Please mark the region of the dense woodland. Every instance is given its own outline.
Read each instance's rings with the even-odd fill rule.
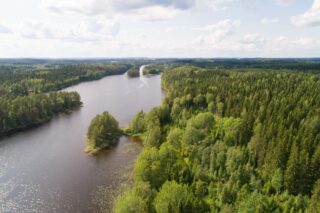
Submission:
[[[90,154],[94,154],[96,153],[100,150],[104,148],[107,148],[116,144],[118,141],[119,136],[122,134],[117,120],[110,114],[107,112],[103,112],[102,114],[95,116],[92,120],[88,129],[87,136],[87,146],[85,151]]]
[[[167,93],[162,105],[146,113],[141,111],[134,117],[125,133],[143,138],[144,149],[135,164],[133,186],[118,197],[114,206],[114,212],[229,212],[283,212],[288,213],[297,212],[320,213],[320,62],[315,60],[303,61],[299,59],[290,60],[246,59],[241,60],[221,59],[206,60],[202,59],[166,60],[155,60],[152,65],[146,67],[144,74],[155,74],[162,73],[162,87]],[[122,74],[131,69],[136,73],[140,64],[148,64],[144,61],[111,63],[102,61],[77,63],[72,61],[61,64],[57,62],[39,61],[13,61],[0,60],[0,136],[12,132],[47,121],[55,115],[75,109],[81,105],[80,96],[75,92],[55,92],[58,90],[83,81],[99,79],[107,75]],[[94,118],[88,130],[88,148],[95,150],[115,144],[121,133],[116,120],[107,112]]]
[[[163,72],[164,70],[169,69],[172,65],[173,67],[173,64],[165,63],[159,63],[157,64],[153,64],[149,65],[144,68],[143,73],[144,75],[155,74],[159,74]]]
[[[138,77],[140,76],[139,69],[139,67],[135,66],[134,66],[127,71],[127,76],[131,78]]]
[[[0,66],[0,95],[23,96],[37,93],[54,91],[79,83],[84,81],[95,80],[99,79],[105,76],[125,73],[131,66],[130,64],[114,63],[98,63],[90,64],[92,63],[85,64],[79,63],[81,64],[64,65],[60,65],[47,67],[43,65],[6,65]]]
[[[195,66],[203,68],[216,68],[216,67],[228,69],[250,68],[254,68],[265,69],[293,71],[312,72],[318,72],[320,69],[320,60],[318,59],[271,59],[256,58],[256,59],[249,58],[247,59],[186,59],[176,60],[172,62],[180,66],[182,65]]]
[[[135,164],[134,175],[134,186],[118,197],[115,203],[114,212],[229,212],[238,212],[242,213],[253,212],[320,212],[320,75],[316,72],[306,72],[298,67],[295,71],[280,69],[233,69],[220,68],[206,69],[190,66],[182,66],[162,73],[162,86],[168,92],[162,105],[147,113],[139,112],[130,123],[129,128],[132,134],[140,134],[143,139],[144,149]]]
[[[35,94],[27,96],[19,96],[13,99],[8,99],[5,97],[0,97],[0,135],[13,132],[48,121],[56,115],[64,112],[68,112],[75,109],[81,105],[80,97],[78,93],[74,92],[55,92],[48,94]]]
[[[51,64],[43,63],[37,64],[33,62],[27,63],[20,60],[18,62],[23,64],[16,64],[11,61],[1,61],[0,66],[0,136],[12,132],[42,123],[49,120],[55,115],[75,109],[81,105],[80,96],[74,92],[53,92],[75,84],[80,82],[99,79],[105,76],[125,73],[132,65],[129,63],[89,63],[65,64]]]

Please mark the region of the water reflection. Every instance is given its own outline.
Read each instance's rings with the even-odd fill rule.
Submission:
[[[85,146],[85,135],[90,122],[95,115],[107,110],[116,117],[121,126],[126,126],[135,113],[141,110],[147,111],[160,104],[163,94],[160,87],[160,76],[155,76],[148,78],[139,78],[129,79],[124,75],[107,77],[98,81],[83,83],[65,90],[79,92],[84,104],[82,108],[71,114],[60,116],[48,123],[41,126],[7,137],[0,142],[0,212],[96,212],[99,201],[92,202],[91,198],[108,187],[110,193],[115,190],[121,180],[120,176],[134,161],[141,149],[140,143],[134,143],[125,137],[120,138],[119,144],[111,150],[107,150],[95,157],[85,155],[83,151]],[[141,86],[142,81],[148,82],[144,86]]]

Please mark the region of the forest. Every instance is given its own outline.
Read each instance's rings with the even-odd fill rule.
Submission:
[[[81,61],[77,63],[56,63],[40,60],[1,60],[0,67],[0,136],[10,133],[48,121],[56,115],[62,113],[70,111],[75,109],[81,105],[80,95],[75,92],[55,92],[61,89],[85,81],[96,80],[109,75],[123,74],[134,65],[131,63],[91,62],[85,63]]]
[[[132,65],[128,63],[77,63],[79,64],[64,65],[44,65],[40,64],[30,65],[4,65],[0,66],[0,95],[22,96],[44,92],[56,91],[81,82],[100,79],[109,75],[124,74]]]
[[[94,154],[98,153],[101,149],[109,148],[111,146],[115,145],[118,141],[119,138],[122,134],[121,130],[120,130],[118,121],[109,113],[107,112],[102,112],[104,113],[98,115],[93,118],[88,129],[87,136],[87,146],[85,150],[86,153],[90,154]]]
[[[153,75],[162,73],[165,69],[169,69],[169,67],[173,64],[165,63],[160,63],[156,64],[153,64],[149,65],[144,68],[143,73],[144,75],[155,74]]]
[[[193,61],[191,66],[186,62],[162,73],[162,86],[167,95],[161,106],[155,108],[148,113],[140,112],[132,119],[127,131],[133,135],[139,135],[143,140],[144,149],[136,161],[134,169],[134,184],[117,197],[113,211],[118,213],[127,212],[222,212],[227,213],[238,212],[242,213],[253,212],[303,212],[316,213],[320,211],[320,73],[312,68],[320,66],[315,63],[290,61],[276,68],[275,62],[265,64],[252,62],[240,68],[223,66],[210,67]],[[293,62],[297,65],[294,70],[289,69]],[[306,66],[311,69],[306,73]]]
[[[132,68],[127,71],[127,73],[128,77],[132,78],[137,77],[139,77],[140,73],[139,75],[139,67],[135,66],[132,67]]]
[[[0,136],[5,134],[10,133],[45,122],[51,119],[56,115],[73,110],[82,105],[79,94],[75,92],[55,92],[48,94],[35,94],[27,96],[19,96],[13,99],[8,99],[4,97],[0,97]]]

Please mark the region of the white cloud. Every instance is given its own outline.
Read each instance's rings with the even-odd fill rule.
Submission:
[[[155,21],[174,18],[179,12],[189,10],[193,8],[211,8],[217,10],[223,10],[227,8],[235,2],[243,1],[245,0],[129,0],[127,1],[111,0],[42,0],[42,7],[52,12],[60,14],[63,13],[74,13],[92,17],[93,16],[118,17],[116,16],[129,17],[133,17],[140,20]]]
[[[315,47],[319,45],[319,40],[314,39],[310,38],[301,38],[291,41],[292,44],[297,46],[301,46],[305,48],[307,47],[311,48],[309,47]]]
[[[240,21],[239,20],[235,20],[225,19],[227,20],[222,20],[217,23],[212,25],[208,25],[203,27],[194,29],[194,30],[202,32],[202,34],[193,40],[191,44],[195,46],[191,48],[196,48],[198,49],[202,47],[205,49],[209,48],[214,49],[222,50],[223,49],[235,49],[239,48],[239,45],[232,42],[228,40],[226,42],[226,39],[230,36],[235,33],[236,27],[237,29],[240,25]]]
[[[288,6],[292,4],[295,0],[273,0],[277,3],[276,4],[283,6]]]
[[[167,0],[131,0],[127,1],[109,0],[78,0],[76,1],[72,0],[42,0],[42,6],[47,9],[53,12],[58,13],[75,13],[88,16],[103,16],[112,17],[120,15],[128,17],[129,16],[135,16],[138,18],[149,21],[160,20],[172,18],[176,15],[178,11],[186,10],[195,6],[197,0],[175,0],[171,1]]]
[[[76,25],[70,28],[58,28],[52,27],[45,23],[41,22],[31,21],[27,21],[21,24],[16,30],[16,32],[25,38],[34,39],[50,39],[66,41],[73,42],[96,42],[106,40],[111,38],[117,35],[119,31],[119,22],[109,21],[102,18],[97,19],[90,19],[80,22]]]
[[[196,6],[201,7],[199,8],[207,7],[211,8],[215,10],[225,10],[231,5],[235,3],[244,0],[196,0]]]
[[[4,25],[0,24],[0,33],[11,33],[11,30],[9,29],[10,28]]]
[[[287,40],[287,37],[282,35],[276,38],[275,39],[276,42],[283,42]]]
[[[235,33],[235,29],[239,27],[241,23],[239,20],[234,20],[226,19],[221,21],[220,21],[217,23],[212,25],[208,25],[203,27],[194,29],[194,30],[201,31],[205,33],[204,35],[201,35],[197,38],[199,42],[201,40],[206,40],[207,43],[215,43],[219,42],[223,40],[229,36]]]
[[[175,18],[180,11],[180,10],[173,8],[167,8],[160,6],[154,6],[150,7],[145,7],[137,9],[130,11],[130,14],[126,14],[128,17],[139,20],[150,21],[158,21]]]
[[[312,7],[308,11],[303,14],[297,16],[293,16],[291,19],[292,23],[298,26],[316,26],[320,25],[320,0],[314,0]]]
[[[239,41],[238,42],[244,52],[249,51],[262,52],[266,43],[267,39],[266,41],[265,37],[257,33],[251,33],[253,34],[248,34],[244,35],[242,39]]]
[[[272,39],[268,42],[267,43],[264,51],[268,52],[270,54],[274,53],[281,54],[284,52],[292,54],[294,56],[300,56],[307,57],[308,54],[313,53],[314,55],[314,51],[318,52],[318,50],[320,47],[320,40],[318,39],[310,38],[306,37],[298,38],[289,38],[283,35]]]
[[[278,23],[279,21],[279,19],[277,18],[269,18],[265,17],[261,19],[261,23],[263,24],[267,24]]]
[[[261,35],[257,33],[253,33],[255,34],[249,34],[245,35],[242,39],[242,42],[246,44],[260,44],[264,43],[266,39]]]

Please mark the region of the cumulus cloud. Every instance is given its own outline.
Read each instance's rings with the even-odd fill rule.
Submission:
[[[314,47],[318,46],[320,42],[318,42],[320,41],[315,39],[309,38],[301,38],[291,41],[291,44],[298,46],[301,46],[305,48],[307,47],[311,48],[309,47]]]
[[[10,28],[4,25],[0,24],[0,33],[11,33],[11,30],[9,29]]]
[[[275,42],[283,42],[287,40],[287,37],[282,35],[280,36],[279,36],[273,40],[275,40]]]
[[[295,0],[275,0],[276,4],[283,6],[287,6],[291,5],[294,1]]]
[[[266,41],[265,37],[257,33],[251,33],[253,34],[248,34],[244,35],[242,39],[238,42],[241,44],[239,44],[243,50],[244,51],[261,51],[264,47],[266,43],[267,39]]]
[[[265,17],[261,19],[261,23],[263,24],[267,24],[278,23],[279,21],[279,19],[277,18],[269,18]]]
[[[22,37],[32,39],[51,39],[67,41],[72,42],[94,42],[106,40],[111,38],[117,35],[119,31],[119,23],[102,19],[89,19],[84,21],[83,21],[72,27],[67,29],[63,28],[58,28],[52,27],[47,24],[42,22],[32,21],[27,21],[21,24],[17,29],[17,33],[21,35]]]
[[[168,19],[171,19],[177,16],[177,14],[181,11],[174,8],[165,8],[161,6],[153,6],[149,7],[145,7],[137,9],[130,11],[130,14],[126,14],[128,17],[140,20],[149,21],[160,21]]]
[[[291,19],[292,23],[298,26],[316,26],[320,25],[320,0],[314,0],[312,7],[308,11],[303,14],[297,16],[293,16]]]
[[[178,12],[176,11],[186,10],[194,6],[196,2],[195,0],[132,0],[128,1],[108,0],[76,0],[78,1],[70,0],[42,0],[43,7],[53,12],[58,13],[76,13],[84,15],[93,16],[101,15],[104,16],[112,16],[121,14],[124,15],[138,15],[140,18],[148,20],[158,20],[172,17]],[[166,12],[170,14],[164,13]]]
[[[257,33],[253,33],[255,34],[248,34],[243,37],[242,42],[248,44],[261,44],[265,42],[265,38],[261,35]]]
[[[190,43],[195,46],[193,48],[201,49],[202,48],[206,49],[210,48],[214,50],[225,51],[239,51],[244,46],[241,42],[232,40],[233,39],[229,39],[232,35],[236,33],[236,29],[240,26],[241,22],[239,20],[235,20],[225,19],[227,20],[222,20],[212,25],[208,25],[203,27],[194,29],[194,30],[203,32],[202,33],[202,34],[196,38]]]
[[[87,16],[104,16],[111,17],[120,16],[133,17],[142,20],[151,21],[155,21],[173,18],[180,12],[192,9],[193,8],[207,8],[207,7],[219,10],[226,8],[233,3],[244,0],[131,0],[127,1],[109,0],[76,0],[78,1],[70,0],[42,0],[42,7],[55,13],[75,13]]]
[[[200,36],[198,39],[199,42],[201,39],[199,38],[203,38],[202,40],[207,40],[207,42],[211,43],[215,43],[225,39],[226,38],[231,35],[234,34],[235,30],[239,27],[241,23],[239,20],[234,20],[227,19],[219,21],[219,22],[212,25],[208,25],[200,28],[196,28],[195,30],[204,32],[205,34]]]
[[[237,2],[243,1],[245,0],[195,0],[195,5],[199,7],[207,7],[211,8],[215,10],[225,10],[231,5]]]
[[[267,42],[267,43],[265,47],[265,51],[271,53],[282,53],[285,51],[292,54],[293,55],[297,55],[298,52],[301,57],[301,52],[305,51],[305,54],[309,54],[313,51],[317,51],[320,47],[320,40],[318,39],[307,37],[293,38],[289,38],[286,36],[282,35],[271,39]]]

